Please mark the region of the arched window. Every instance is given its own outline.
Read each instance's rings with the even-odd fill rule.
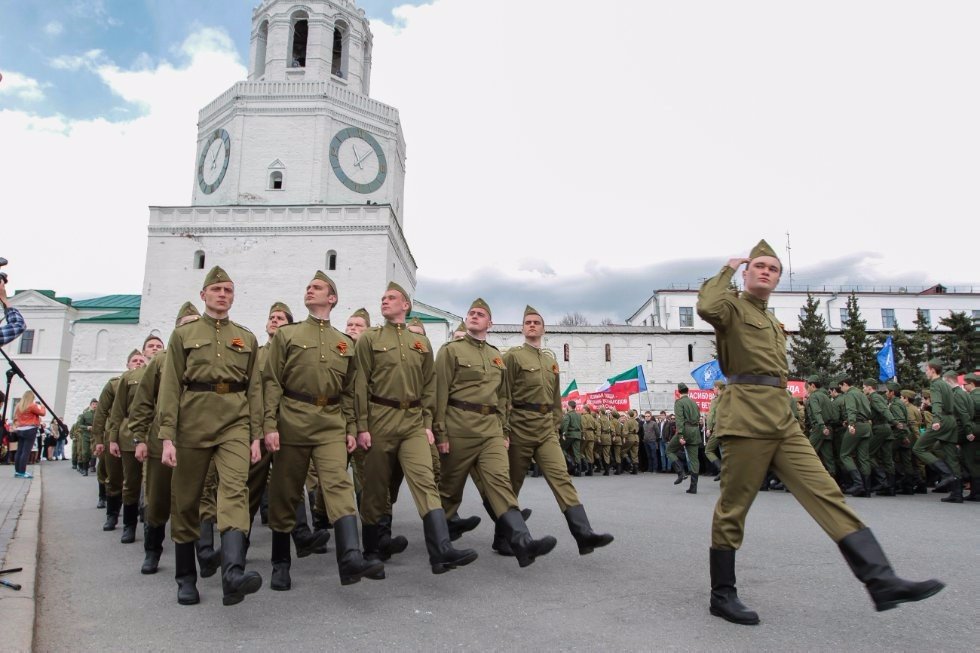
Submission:
[[[332,48],[331,74],[343,78],[347,77],[349,39],[349,29],[346,23],[342,21],[336,21],[333,35]]]
[[[329,250],[326,255],[326,266],[328,271],[336,270],[337,260],[337,252],[333,250]]]
[[[194,269],[204,269],[205,261],[205,253],[201,250],[197,250],[194,254],[193,263]]]
[[[95,355],[96,360],[103,361],[107,359],[109,340],[109,334],[108,330],[102,329],[96,334]]]
[[[564,362],[569,362],[570,360],[570,345],[566,342],[563,347],[563,358]]]
[[[263,21],[259,28],[256,40],[256,44],[254,70],[255,79],[261,79],[265,72],[268,34],[268,21]]]
[[[283,185],[283,175],[281,171],[274,171],[270,174],[269,185],[269,190],[282,190],[284,186]]]
[[[607,343],[604,347],[605,353],[605,361],[607,362],[611,362],[611,345]]]
[[[292,15],[291,19],[289,68],[304,68],[306,64],[308,33],[308,23],[309,15],[304,11],[298,11]]]
[[[688,356],[689,362],[693,362],[694,360],[693,344],[688,344],[687,346]]]

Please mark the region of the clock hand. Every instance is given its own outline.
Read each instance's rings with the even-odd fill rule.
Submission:
[[[351,146],[353,154],[355,159],[354,164],[356,166],[360,169],[362,169],[361,162],[362,160],[357,153],[356,148],[352,142]]]
[[[366,160],[373,152],[373,149],[369,149],[364,155],[364,156],[357,160],[356,163],[361,168],[360,164]]]

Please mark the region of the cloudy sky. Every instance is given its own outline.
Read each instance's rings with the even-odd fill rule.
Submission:
[[[979,4],[971,0],[941,2],[664,2],[548,0],[440,0],[411,3],[361,0],[375,36],[372,96],[400,109],[409,155],[404,226],[419,268],[418,299],[460,313],[477,294],[493,304],[498,322],[516,320],[527,302],[556,317],[571,310],[622,322],[659,286],[697,282],[765,236],[782,254],[790,231],[795,284],[980,285],[975,266],[980,161]],[[2,249],[14,287],[52,288],[67,296],[140,292],[149,205],[187,205],[192,191],[197,110],[244,77],[253,0],[51,0],[40,4],[0,0],[0,213],[3,217]]]

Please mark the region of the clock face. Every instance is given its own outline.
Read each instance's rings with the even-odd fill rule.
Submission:
[[[200,156],[197,172],[198,185],[205,194],[210,194],[220,186],[228,167],[230,159],[230,137],[226,129],[216,129],[210,136],[206,142]]]
[[[375,191],[381,187],[387,177],[387,165],[384,153],[379,143],[370,133],[360,128],[350,127],[339,131],[332,140],[329,146],[329,156],[330,164],[336,176],[345,186],[358,193],[367,194]]]

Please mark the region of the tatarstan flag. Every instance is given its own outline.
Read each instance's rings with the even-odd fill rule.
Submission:
[[[570,384],[562,394],[562,399],[567,400],[575,400],[579,398],[580,394],[578,390],[576,380],[572,380]]]
[[[644,373],[642,367],[639,365],[609,379],[608,378],[609,388],[607,392],[623,395],[629,395],[638,393],[647,390],[647,386]]]

